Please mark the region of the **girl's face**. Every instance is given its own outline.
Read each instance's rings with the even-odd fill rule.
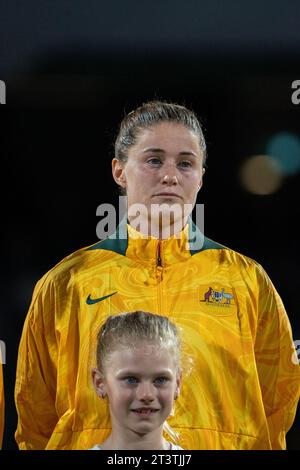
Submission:
[[[143,342],[134,347],[123,347],[113,352],[108,362],[103,380],[96,391],[100,396],[104,394],[108,396],[112,426],[114,430],[124,433],[144,434],[156,431],[161,432],[163,424],[172,411],[174,399],[178,396],[180,385],[180,378],[170,351],[164,348],[159,348],[155,345]]]
[[[203,153],[199,145],[198,136],[184,126],[177,123],[163,122],[142,131],[135,145],[129,148],[127,162],[123,163],[113,158],[112,163],[114,180],[127,191],[129,207],[136,203],[143,204],[149,213],[151,213],[151,206],[155,204],[167,204],[171,206],[176,204],[182,207],[188,204],[194,207],[198,192],[202,185],[203,170]]]

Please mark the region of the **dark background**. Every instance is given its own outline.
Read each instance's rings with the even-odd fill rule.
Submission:
[[[297,1],[236,2],[164,1],[159,2],[129,1],[107,3],[99,1],[5,1],[0,0],[0,79],[6,82],[7,104],[0,107],[1,189],[1,290],[0,339],[6,343],[6,364],[4,368],[6,403],[6,422],[3,449],[16,449],[13,435],[17,424],[13,396],[18,344],[34,286],[41,276],[65,256],[79,248],[96,242],[96,207],[103,202],[118,204],[118,191],[112,179],[110,165],[117,128],[124,115],[146,100],[157,98],[178,102],[192,108],[203,122],[208,148],[208,167],[198,202],[205,203],[205,231],[207,236],[257,260],[266,269],[284,302],[292,325],[294,340],[300,340],[299,301],[299,257],[297,224],[299,217],[299,173],[285,178],[281,187],[272,195],[260,196],[247,192],[239,182],[239,170],[248,157],[265,152],[266,141],[275,133],[285,131],[299,135],[300,107],[291,102],[291,83],[300,78],[300,7]],[[300,449],[300,412],[287,438],[288,449]]]

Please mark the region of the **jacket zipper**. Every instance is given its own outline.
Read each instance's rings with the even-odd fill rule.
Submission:
[[[158,266],[162,267],[161,252],[161,243],[159,240],[158,244],[157,253],[157,266]]]
[[[159,240],[157,250],[157,277],[158,281],[157,288],[157,313],[161,315],[162,309],[162,292],[161,285],[163,270],[162,260],[161,253],[161,243]]]

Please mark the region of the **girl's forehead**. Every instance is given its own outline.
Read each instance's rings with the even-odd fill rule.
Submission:
[[[130,354],[130,352],[135,355],[139,354],[140,355],[148,356],[159,355],[163,354],[164,355],[168,354],[169,351],[168,348],[161,344],[155,342],[145,341],[140,341],[138,342],[133,342],[129,345],[123,345],[123,349],[128,351]]]
[[[150,376],[167,373],[175,376],[178,370],[179,365],[177,356],[172,348],[154,343],[146,342],[142,342],[136,343],[132,342],[131,344],[123,345],[119,344],[111,353],[107,358],[106,369],[107,373],[112,375],[127,374],[134,374]]]
[[[153,360],[166,362],[174,360],[174,352],[171,348],[166,346],[166,345],[148,341],[141,341],[137,342],[133,342],[129,345],[121,345],[115,350],[113,355],[119,362],[123,362],[127,361],[130,362],[134,362],[138,360],[142,360],[151,361]]]
[[[168,350],[165,348],[156,344],[146,343],[142,343],[144,344],[136,345],[136,346],[135,350],[137,354],[144,356],[151,356],[151,357],[155,356],[159,356],[168,354]]]

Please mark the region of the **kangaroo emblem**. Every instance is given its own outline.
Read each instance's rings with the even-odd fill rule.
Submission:
[[[201,300],[201,302],[212,303],[222,306],[227,306],[232,305],[230,301],[234,298],[232,294],[225,292],[224,288],[221,289],[221,291],[215,290],[211,287],[210,286],[208,291],[204,293],[204,299]]]
[[[209,287],[209,289],[204,295],[204,300],[201,300],[201,302],[210,302],[210,298],[212,295],[213,291],[212,287]]]

